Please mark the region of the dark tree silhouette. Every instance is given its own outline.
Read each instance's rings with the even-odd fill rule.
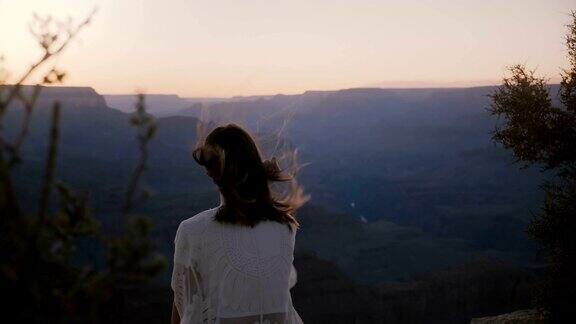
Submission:
[[[528,229],[529,235],[541,245],[549,265],[545,281],[536,301],[552,323],[562,322],[567,316],[574,318],[576,302],[576,10],[571,15],[572,20],[566,39],[570,67],[562,72],[562,79],[558,96],[560,102],[559,106],[554,105],[545,79],[535,76],[534,72],[521,65],[510,67],[510,76],[503,79],[503,84],[492,96],[491,113],[503,119],[493,135],[493,139],[512,151],[516,159],[524,166],[537,165],[546,171],[554,174],[554,179],[544,184],[545,194],[544,203],[540,212],[535,215]]]
[[[83,28],[90,23],[93,14],[79,24],[73,25],[71,20],[65,23],[46,17],[35,16],[31,26],[31,30],[42,50],[42,56],[10,85],[6,84],[7,72],[2,65],[4,60],[0,57],[0,287],[3,303],[2,321],[14,321],[24,323],[102,323],[123,322],[122,313],[127,293],[135,285],[140,286],[163,271],[166,261],[155,252],[147,236],[151,229],[151,222],[145,217],[132,214],[134,195],[139,192],[139,180],[146,168],[147,158],[147,144],[152,138],[156,128],[154,120],[146,113],[143,97],[140,95],[131,124],[136,127],[141,155],[125,195],[126,205],[120,213],[122,227],[112,238],[100,233],[98,220],[91,214],[86,193],[75,190],[57,181],[56,169],[59,134],[60,105],[57,101],[53,104],[50,131],[47,137],[48,147],[38,205],[35,213],[31,214],[21,207],[21,202],[12,181],[12,171],[21,163],[20,148],[26,138],[36,102],[43,85],[62,83],[65,73],[53,68],[41,77],[41,82],[33,86],[31,92],[23,85],[44,66],[63,51]],[[105,266],[97,268],[93,265],[80,265],[74,262],[74,255],[80,239],[91,239],[104,254]],[[2,122],[7,109],[16,109],[18,103],[24,111],[24,117],[14,141],[7,141],[2,131],[6,126]],[[54,204],[54,193],[58,203]]]

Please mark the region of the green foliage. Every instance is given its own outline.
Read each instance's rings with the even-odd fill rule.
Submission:
[[[146,217],[130,215],[134,193],[138,190],[141,178],[146,168],[148,143],[154,137],[155,121],[146,114],[143,96],[139,97],[133,125],[137,128],[137,136],[141,153],[126,194],[126,205],[122,211],[121,227],[113,237],[104,236],[100,231],[100,225],[90,211],[87,193],[74,190],[65,184],[56,182],[56,169],[58,153],[60,106],[56,101],[53,106],[50,131],[48,135],[48,148],[37,210],[35,214],[22,211],[19,197],[12,184],[12,173],[22,160],[19,151],[25,139],[41,84],[34,86],[32,93],[24,93],[22,84],[42,66],[63,51],[80,30],[90,22],[92,15],[74,28],[71,22],[62,23],[49,18],[36,17],[30,28],[44,53],[39,61],[33,65],[10,86],[6,86],[8,74],[4,68],[0,66],[0,123],[6,111],[18,102],[23,107],[25,116],[17,137],[13,142],[8,142],[0,132],[0,256],[0,290],[4,296],[3,318],[17,318],[24,323],[81,323],[118,322],[126,294],[126,287],[133,283],[142,283],[155,277],[163,271],[166,265],[165,259],[155,252],[155,248],[148,238],[153,225]],[[87,240],[98,245],[99,249],[105,251],[106,266],[98,270],[94,264],[84,265],[77,261],[80,243]],[[61,83],[66,73],[53,68],[41,78],[43,84]],[[57,202],[53,203],[53,191],[57,194]]]
[[[576,226],[576,10],[572,15],[572,19],[566,39],[570,68],[563,71],[559,94],[561,107],[553,106],[545,80],[534,76],[534,72],[520,65],[510,68],[511,76],[504,79],[503,85],[492,96],[493,103],[491,113],[503,117],[504,121],[494,134],[494,140],[503,144],[507,148],[512,150],[517,160],[525,165],[537,164],[557,175],[556,181],[545,184],[545,196],[544,205],[540,213],[536,215],[528,229],[530,236],[540,243],[546,255],[549,264],[548,275],[538,299],[538,303],[546,312],[551,322],[560,322],[568,316],[574,318],[576,300]]]
[[[132,207],[134,196],[139,185],[139,183],[146,168],[149,154],[148,151],[148,144],[155,134],[156,130],[156,125],[153,117],[145,112],[144,97],[141,93],[137,98],[135,113],[130,117],[130,124],[137,129],[137,138],[140,155],[140,159],[134,171],[130,180],[126,194],[124,207],[123,208],[123,213],[128,214]],[[143,190],[140,198],[146,199],[149,195],[149,190]]]
[[[568,57],[571,68],[563,70],[561,84],[560,97],[563,103],[570,112],[575,113],[576,107],[576,23],[568,24],[569,31],[566,36],[566,43],[568,51]],[[575,13],[573,11],[572,16],[574,17]]]
[[[524,66],[517,65],[510,68],[511,77],[504,79],[504,83],[492,96],[493,103],[491,113],[503,117],[504,125],[497,128],[494,139],[513,151],[517,161],[525,163],[534,163],[542,165],[545,169],[553,169],[572,174],[576,171],[576,133],[574,127],[574,113],[569,110],[567,104],[564,108],[553,107],[545,80],[546,79],[535,77],[533,71],[527,71]],[[560,92],[571,91],[563,85]]]
[[[143,281],[149,278],[154,277],[163,271],[167,265],[164,257],[160,253],[155,253],[155,249],[148,238],[148,235],[152,229],[152,223],[149,218],[142,216],[134,216],[130,218],[125,226],[125,232],[123,236],[111,240],[109,252],[109,267],[111,272],[125,277],[129,280],[136,281]]]

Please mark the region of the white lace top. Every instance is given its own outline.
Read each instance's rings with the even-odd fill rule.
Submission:
[[[286,225],[271,221],[264,221],[252,227],[219,223],[213,219],[218,207],[203,212],[182,222],[178,229],[175,240],[174,268],[171,285],[175,296],[175,304],[183,324],[210,323],[233,324],[253,324],[257,323],[274,324],[303,323],[293,306],[289,289],[296,284],[296,273],[292,264],[296,230],[290,231]]]

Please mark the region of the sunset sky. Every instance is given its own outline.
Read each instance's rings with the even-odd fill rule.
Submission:
[[[376,0],[101,0],[0,0],[0,53],[5,56],[7,67],[16,75],[37,58],[40,52],[27,27],[33,12],[64,18],[71,16],[79,20],[97,6],[99,10],[92,23],[57,62],[57,66],[70,73],[65,85],[94,87],[100,93],[132,93],[137,89],[150,93],[174,93],[183,96],[206,96],[259,95],[373,86],[389,87],[462,86],[497,83],[505,73],[505,67],[519,62],[534,68],[542,75],[556,80],[561,67],[566,64],[564,44],[565,25],[570,22],[569,11],[576,8],[575,0]]]

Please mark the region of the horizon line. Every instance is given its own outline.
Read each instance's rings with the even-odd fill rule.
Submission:
[[[307,93],[320,92],[336,92],[346,90],[369,89],[392,90],[425,90],[460,89],[478,88],[489,87],[496,87],[501,86],[501,83],[485,83],[487,84],[469,85],[441,85],[403,86],[383,86],[371,85],[355,87],[344,88],[324,90],[306,90],[301,92],[291,93],[286,93],[278,92],[270,94],[259,94],[237,95],[224,96],[182,95],[175,92],[170,93],[148,92],[144,91],[140,92],[135,91],[131,93],[125,92],[104,92],[97,90],[94,86],[72,85],[42,85],[42,87],[51,88],[90,88],[100,95],[105,96],[132,96],[141,93],[145,95],[155,95],[176,96],[180,98],[191,98],[214,99],[227,99],[240,98],[259,97],[292,96],[303,95]],[[549,82],[548,86],[560,84],[558,82]],[[35,86],[35,84],[25,84],[22,86]],[[1,86],[12,86],[15,84],[5,84]]]
[[[371,83],[364,85],[339,88],[325,89],[309,89],[296,92],[280,92],[257,94],[242,94],[215,96],[197,95],[190,96],[186,95],[181,95],[175,92],[169,93],[143,93],[150,95],[176,95],[182,98],[194,98],[217,99],[245,98],[254,97],[270,97],[282,95],[289,96],[302,95],[309,92],[333,92],[354,89],[384,89],[388,90],[429,89],[459,89],[497,86],[501,85],[501,81],[491,80],[478,80],[474,81],[456,81],[452,82],[432,81],[388,81]],[[113,92],[98,92],[103,95],[130,95],[129,93]],[[557,84],[555,82],[550,84]]]

